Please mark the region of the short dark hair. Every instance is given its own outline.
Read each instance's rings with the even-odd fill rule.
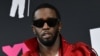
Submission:
[[[34,19],[34,15],[37,10],[43,8],[48,8],[53,9],[56,13],[56,15],[60,21],[61,19],[60,15],[57,9],[52,5],[47,3],[42,3],[44,4],[41,4],[33,11],[32,16],[33,19],[32,20]]]

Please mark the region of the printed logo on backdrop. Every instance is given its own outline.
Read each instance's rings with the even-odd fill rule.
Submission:
[[[90,33],[91,39],[92,48],[94,48],[98,54],[98,56],[100,56],[100,43],[99,45],[100,39],[100,27],[98,28],[90,29]]]
[[[29,50],[24,43],[17,43],[19,44],[15,44],[12,46],[10,45],[2,46],[2,51],[8,56],[18,56],[20,54],[21,56],[20,52],[23,53],[28,52],[26,51],[30,51]]]
[[[9,16],[11,17],[15,17],[16,13],[18,13],[18,17],[20,20],[20,18],[24,18],[24,11],[26,6],[25,5],[25,0],[12,0],[11,9],[10,7],[10,12]],[[28,0],[27,15],[28,17],[29,15],[29,10],[30,4],[30,0]],[[17,11],[18,9],[18,12]]]

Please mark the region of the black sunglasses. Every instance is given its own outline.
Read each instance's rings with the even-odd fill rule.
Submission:
[[[57,25],[58,23],[58,18],[50,18],[46,20],[41,19],[35,20],[33,20],[33,25],[37,27],[42,28],[43,27],[45,22],[47,23],[49,27],[53,27]]]

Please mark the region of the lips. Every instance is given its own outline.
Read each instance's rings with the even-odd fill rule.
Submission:
[[[42,35],[42,37],[47,39],[50,38],[51,34],[46,32]]]
[[[50,34],[47,34],[47,33],[43,35],[43,38],[50,38]]]

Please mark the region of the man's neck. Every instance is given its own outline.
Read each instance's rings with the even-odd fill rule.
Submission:
[[[58,36],[53,46],[49,47],[45,46],[41,44],[39,44],[40,55],[43,56],[55,56],[59,50],[60,44],[60,37]]]

